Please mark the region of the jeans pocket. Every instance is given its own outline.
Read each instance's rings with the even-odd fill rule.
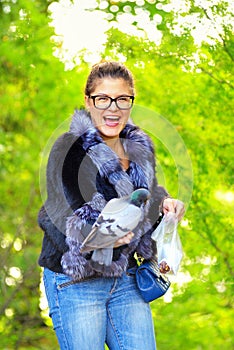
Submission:
[[[135,276],[137,268],[138,267],[133,267],[131,268],[126,271],[126,275],[129,276]]]
[[[60,291],[61,290],[64,288],[68,287],[72,285],[83,284],[83,285],[87,283],[92,281],[97,280],[97,277],[92,276],[85,278],[82,280],[73,280],[69,277],[65,275],[61,274],[57,274],[60,276],[57,276],[57,287]]]
[[[60,290],[64,288],[74,284],[78,282],[74,280],[70,277],[64,274],[60,273],[56,273],[56,283],[57,289],[61,289]]]
[[[70,280],[72,281],[68,281],[57,285],[57,288],[61,290],[62,289],[78,283],[80,282],[78,281]]]

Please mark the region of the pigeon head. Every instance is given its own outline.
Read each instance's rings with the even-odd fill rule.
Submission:
[[[131,197],[130,195],[130,200],[131,204],[132,204],[138,207],[141,207],[142,204],[146,204],[147,201],[150,197],[150,193],[147,189],[143,188],[141,188],[132,192]]]

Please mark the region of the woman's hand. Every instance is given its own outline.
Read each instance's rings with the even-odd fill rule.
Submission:
[[[134,233],[132,232],[128,232],[127,234],[116,241],[114,247],[115,248],[119,247],[123,245],[128,244],[130,243],[134,235]]]
[[[166,198],[163,202],[162,209],[163,207],[163,213],[165,214],[169,212],[177,213],[176,214],[177,219],[178,217],[178,221],[181,221],[184,215],[185,211],[184,203],[178,199]]]
[[[182,219],[185,212],[184,203],[178,199],[166,198],[163,202],[163,213],[165,214],[169,212],[177,213],[176,214],[177,219],[178,217],[178,221],[180,221]],[[114,248],[116,248],[126,244],[129,244],[134,236],[134,234],[133,232],[129,232],[124,236],[119,239],[115,242]]]

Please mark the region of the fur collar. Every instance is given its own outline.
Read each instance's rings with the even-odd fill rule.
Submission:
[[[90,156],[97,166],[102,175],[107,175],[110,179],[110,172],[106,173],[112,166],[112,173],[117,172],[124,181],[126,186],[120,183],[121,188],[117,191],[120,196],[122,196],[130,193],[133,189],[131,185],[131,180],[128,179],[128,175],[121,168],[117,155],[105,144],[98,131],[92,123],[90,115],[84,110],[80,111],[76,110],[73,117],[70,128],[70,133],[77,137],[80,137],[82,141],[83,147],[89,156]],[[124,149],[128,155],[130,162],[136,164],[139,170],[144,172],[147,182],[146,186],[150,189],[152,186],[155,174],[155,161],[154,148],[151,140],[141,129],[133,124],[130,119],[122,131],[120,135]],[[108,170],[105,165],[109,163]]]

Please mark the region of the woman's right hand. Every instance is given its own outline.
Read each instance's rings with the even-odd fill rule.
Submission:
[[[134,233],[132,232],[128,232],[127,234],[116,241],[114,247],[115,248],[119,247],[126,244],[129,244],[134,236]]]

